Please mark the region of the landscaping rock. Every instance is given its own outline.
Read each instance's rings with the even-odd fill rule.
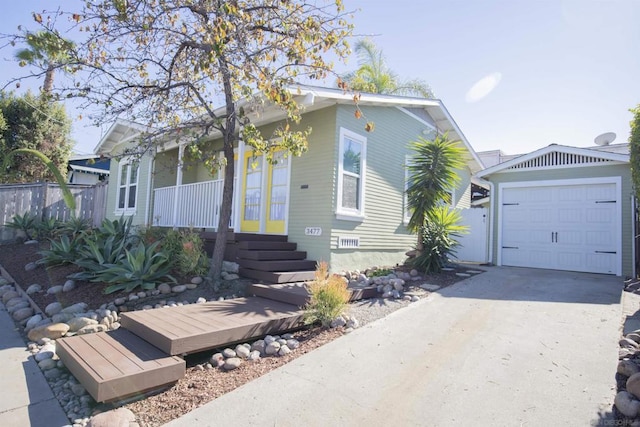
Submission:
[[[222,270],[231,273],[238,273],[239,271],[239,264],[234,262],[227,261],[223,261]]]
[[[17,292],[13,290],[9,290],[2,295],[2,300],[3,304],[5,304],[10,300],[14,298],[16,298],[20,296]]]
[[[291,353],[293,351],[286,345],[282,345],[278,351],[278,356],[284,356]]]
[[[429,284],[424,284],[419,286],[421,287],[421,288],[426,290],[432,292],[439,290],[441,288],[439,285]]]
[[[416,295],[414,295],[410,297],[410,301],[412,302],[416,302],[420,300],[420,297]]]
[[[455,272],[456,276],[461,277],[470,277],[471,275],[467,273],[456,273]]]
[[[62,292],[63,290],[63,286],[59,285],[55,286],[50,287],[47,291],[47,294],[54,295]]]
[[[44,371],[45,370],[47,370],[52,369],[57,367],[57,361],[56,361],[51,358],[47,358],[43,360],[41,360],[38,364],[39,368]]]
[[[290,338],[286,340],[286,344],[289,349],[293,350],[297,349],[300,345],[299,341],[293,338]]]
[[[55,353],[55,344],[54,344],[50,342],[46,344],[34,355],[35,361],[40,362],[46,359],[51,359],[54,357]]]
[[[43,320],[42,315],[38,314],[36,314],[29,318],[26,323],[25,328],[27,332],[31,329],[37,326],[39,325],[37,324]]]
[[[185,285],[188,291],[189,290],[197,289],[198,285],[197,284],[189,283],[187,284],[185,284]]]
[[[27,263],[24,268],[26,272],[35,270],[37,267],[36,263],[34,262],[29,262],[31,263]]]
[[[69,328],[68,324],[62,323],[54,323],[47,325],[37,327],[29,331],[28,336],[29,340],[36,342],[40,341],[41,339],[46,338],[54,340],[62,337],[68,332]]]
[[[61,369],[57,368],[53,368],[46,371],[44,371],[44,375],[47,379],[52,380],[58,379],[62,376],[63,372]]]
[[[181,293],[187,290],[186,285],[176,285],[171,288],[171,291],[174,293]]]
[[[33,284],[29,286],[26,291],[27,295],[32,295],[34,294],[42,291],[42,287],[38,284]]]
[[[637,417],[640,412],[640,401],[634,399],[632,395],[625,391],[621,391],[616,394],[614,401],[615,406],[621,413],[627,417],[633,418]]]
[[[637,364],[630,360],[620,360],[617,367],[617,372],[625,377],[629,377],[639,372],[640,372],[640,369]]]
[[[170,285],[166,283],[161,283],[163,284],[158,285],[157,289],[160,293],[161,294],[167,294],[171,293],[171,287]]]
[[[66,322],[69,326],[69,332],[76,332],[85,327],[91,325],[96,325],[99,323],[96,320],[84,317],[75,317]]]
[[[273,355],[277,354],[280,349],[281,345],[277,341],[273,341],[266,345],[265,350],[265,354],[268,355]]]
[[[114,305],[119,306],[124,305],[126,303],[126,299],[123,297],[121,297],[114,300]]]
[[[199,285],[203,282],[203,278],[199,276],[195,276],[197,277],[193,277],[190,281],[192,284]]]
[[[342,316],[340,316],[335,319],[331,321],[330,326],[332,328],[341,327],[345,326],[347,322],[346,321]]]
[[[20,297],[17,297],[10,300],[5,304],[5,308],[11,313],[18,309],[23,308],[29,306],[29,303],[25,300]]]
[[[77,303],[72,305],[68,307],[63,308],[62,311],[63,313],[74,314],[85,312],[88,306],[86,303],[80,302],[82,303]]]
[[[201,297],[200,297],[196,300],[196,304],[200,304],[205,303],[208,301],[205,298]]]
[[[16,310],[12,315],[13,319],[18,322],[21,322],[28,319],[29,318],[33,315],[33,309],[30,307],[26,307]]]
[[[228,348],[226,348],[222,351],[222,355],[226,358],[232,358],[237,356],[236,352],[232,349]]]
[[[252,361],[258,360],[261,358],[261,354],[259,351],[255,350],[250,352],[248,357],[247,360]]]
[[[632,375],[627,379],[626,386],[626,390],[637,398],[639,398],[640,396],[640,373],[637,373]]]
[[[107,329],[108,328],[104,325],[100,324],[92,324],[94,325],[89,325],[82,328],[77,331],[77,334],[80,335],[93,333],[106,331]]]
[[[637,343],[640,343],[640,334],[636,333],[630,333],[626,335],[626,338],[632,340]]]
[[[232,357],[225,360],[223,367],[227,371],[236,369],[240,366],[241,366],[243,362],[240,358],[236,357]]]
[[[622,338],[619,342],[619,346],[622,348],[628,348],[636,350],[640,348],[639,347],[638,343],[630,339],[626,338]]]
[[[345,325],[347,328],[351,328],[355,329],[359,327],[359,322],[355,317],[351,316],[350,316],[347,321]]]
[[[136,419],[134,413],[128,409],[124,408],[119,408],[111,411],[101,413],[94,416],[88,421],[87,427],[133,427],[133,425],[137,425],[135,422]]]
[[[224,365],[224,361],[225,359],[223,354],[221,353],[216,353],[211,356],[210,363],[215,367],[219,367],[223,365]]]
[[[55,302],[48,304],[45,308],[45,312],[48,316],[52,316],[56,314],[61,312],[63,307],[62,307],[61,303],[57,302]]]
[[[243,359],[247,359],[251,351],[250,349],[243,345],[239,345],[235,347],[235,352],[237,356]]]
[[[75,281],[71,280],[67,280],[64,284],[62,289],[64,293],[65,292],[69,292],[75,289],[76,288],[75,283]]]
[[[264,340],[257,340],[251,344],[251,350],[253,351],[257,351],[261,354],[265,354],[265,352],[266,344]]]

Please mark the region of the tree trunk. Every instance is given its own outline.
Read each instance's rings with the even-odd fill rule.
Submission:
[[[209,278],[213,281],[214,285],[220,281],[227,241],[227,237],[232,210],[234,186],[234,156],[233,149],[235,138],[236,121],[235,108],[231,83],[230,75],[224,58],[218,58],[222,72],[222,78],[225,95],[226,113],[225,125],[223,128],[223,136],[224,146],[223,150],[226,162],[221,209],[216,237],[209,274]]]
[[[45,78],[43,86],[42,91],[44,95],[49,96],[51,95],[53,89],[53,85],[55,68],[53,65],[49,65],[47,68],[45,75]]]
[[[224,154],[227,164],[225,169],[223,189],[221,209],[220,216],[212,258],[209,276],[215,283],[220,280],[226,247],[229,224],[231,217],[233,201],[234,185],[234,171],[235,167],[234,160],[233,145],[225,142],[224,147]]]

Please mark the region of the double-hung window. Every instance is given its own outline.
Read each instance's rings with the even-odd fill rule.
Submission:
[[[337,206],[336,214],[338,219],[361,221],[364,219],[364,196],[366,161],[366,138],[353,132],[344,129],[340,130],[339,152],[338,173]]]
[[[121,213],[130,214],[136,213],[135,212],[137,196],[139,168],[139,161],[131,158],[124,159],[119,163],[118,186],[117,212]]]

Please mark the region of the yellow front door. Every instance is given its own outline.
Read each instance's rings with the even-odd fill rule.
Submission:
[[[288,166],[289,158],[285,156],[284,152],[281,151],[274,154],[273,163],[268,165],[267,172],[267,183],[266,192],[267,196],[265,233],[285,234],[285,223],[287,206],[288,186]]]
[[[250,151],[245,154],[245,167],[243,173],[243,177],[241,217],[241,222],[240,227],[242,232],[252,232],[256,233],[260,231],[260,223],[262,202],[263,182],[263,156],[254,157]]]

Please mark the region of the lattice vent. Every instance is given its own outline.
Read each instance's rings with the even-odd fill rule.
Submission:
[[[610,162],[610,160],[597,157],[558,152],[553,152],[516,164],[508,169],[522,169],[539,168],[553,166],[561,166],[580,165],[602,163]]]
[[[338,248],[342,249],[343,248],[347,249],[350,248],[359,248],[360,246],[360,237],[354,236],[341,236],[339,237],[338,238]]]

